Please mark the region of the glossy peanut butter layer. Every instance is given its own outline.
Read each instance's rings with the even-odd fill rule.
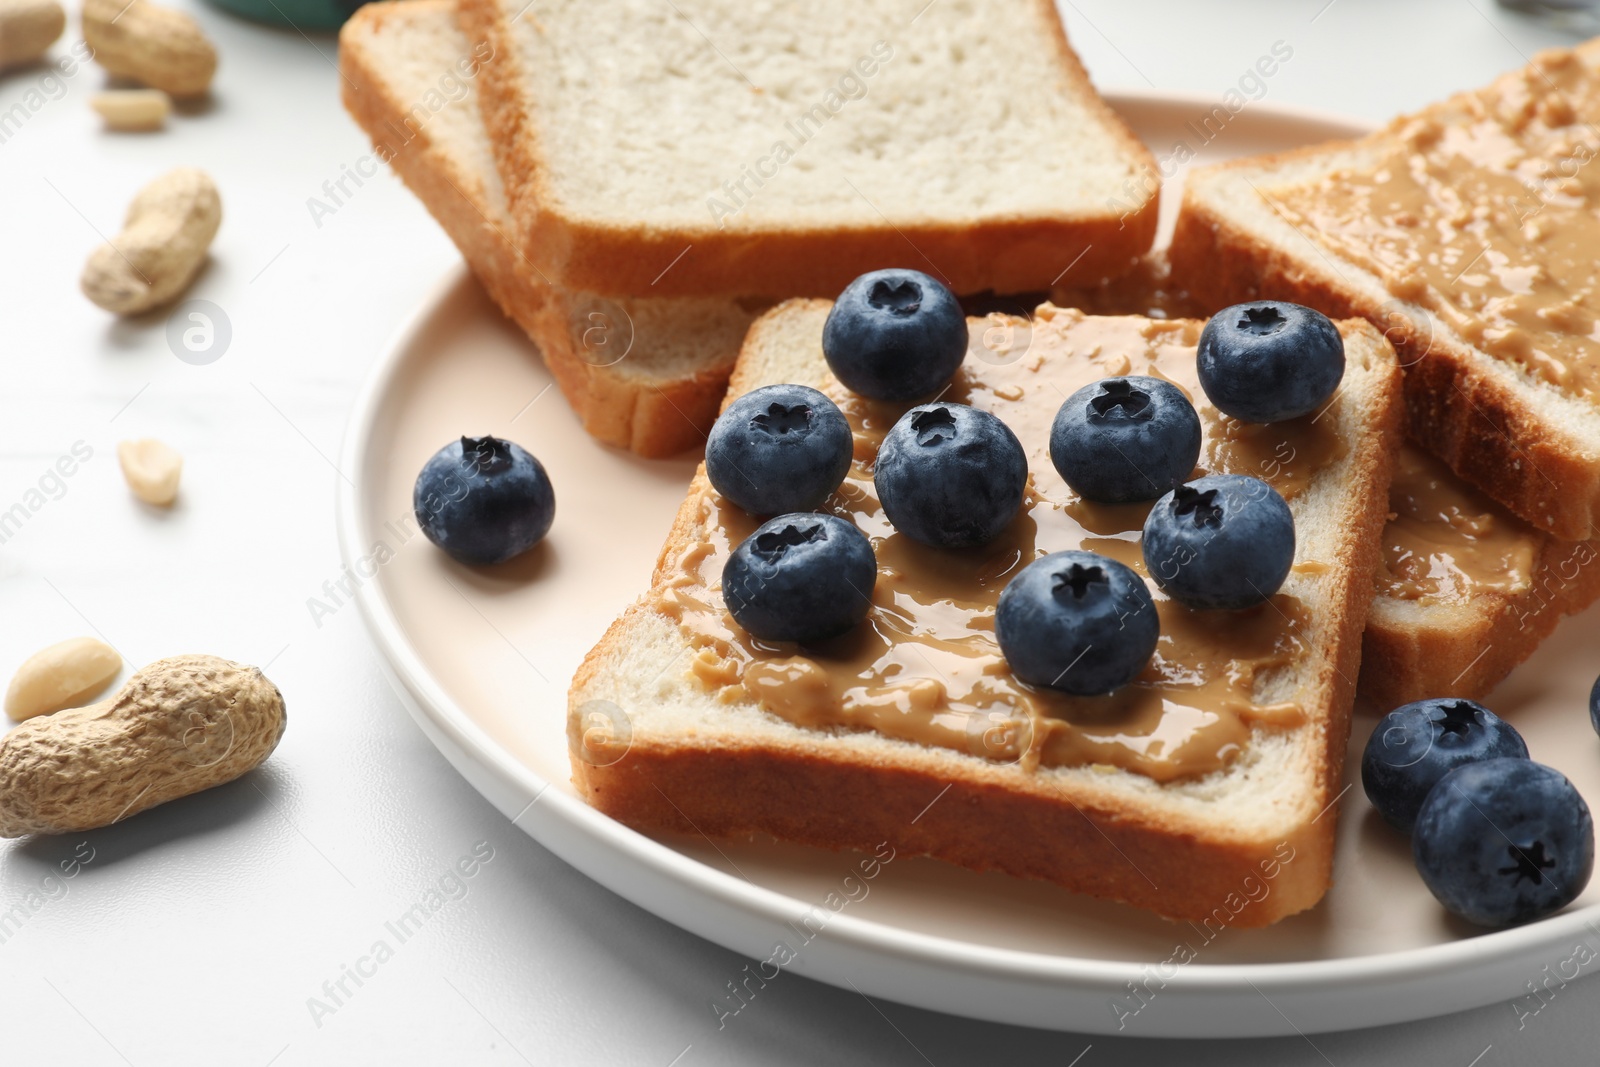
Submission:
[[[1445,466],[1412,446],[1404,446],[1398,455],[1390,493],[1391,518],[1384,531],[1383,565],[1376,576],[1379,594],[1428,602],[1465,599],[1482,592],[1493,591],[1514,595],[1530,588],[1542,536],[1454,476]]]
[[[1305,721],[1300,706],[1256,701],[1257,683],[1303,653],[1304,608],[1283,592],[1264,605],[1241,613],[1196,613],[1168,599],[1150,582],[1161,620],[1161,641],[1150,665],[1136,682],[1107,697],[1081,698],[1028,686],[1011,676],[993,634],[997,598],[1011,576],[1042,554],[1079,547],[1110,556],[1144,573],[1138,537],[1150,505],[1099,506],[1080,500],[1068,489],[1047,458],[1049,427],[1062,401],[1083,384],[1108,375],[1145,374],[1170,379],[1196,401],[1204,431],[1201,471],[1257,474],[1293,501],[1316,473],[1345,454],[1335,412],[1275,426],[1242,426],[1208,406],[1194,376],[1199,322],[1090,317],[1045,305],[1005,364],[969,358],[943,399],[988,409],[1009,424],[1028,452],[1031,474],[1024,508],[1000,540],[975,550],[947,550],[921,545],[893,531],[873,491],[872,466],[880,440],[907,406],[865,401],[829,380],[824,389],[843,409],[855,433],[852,471],[826,508],[856,523],[874,544],[880,568],[867,620],[851,634],[820,647],[769,646],[749,638],[727,613],[719,591],[721,570],[732,549],[760,523],[709,491],[701,507],[699,539],[672,561],[654,606],[682,623],[695,651],[690,671],[727,701],[750,699],[795,724],[814,728],[861,729],[1031,767],[1091,764],[1124,768],[1162,781],[1216,771],[1238,756],[1255,726],[1289,727]],[[1325,570],[1319,561],[1301,561],[1301,573]]]
[[[1600,130],[1600,76],[1571,51],[1541,52],[1529,68],[1501,78],[1487,88],[1455,98],[1425,116],[1400,121],[1378,137],[1396,142],[1381,158],[1356,170],[1340,170],[1308,185],[1272,191],[1270,195],[1303,234],[1376,274],[1396,298],[1424,305],[1469,343],[1573,395],[1600,404],[1600,163]]]

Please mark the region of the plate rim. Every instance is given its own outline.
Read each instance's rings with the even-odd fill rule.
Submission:
[[[558,822],[658,877],[680,884],[712,902],[777,928],[815,905],[745,881],[627,827],[559,789],[517,759],[457,704],[431,675],[394,614],[380,580],[356,585],[358,608],[397,694],[438,748],[436,731],[525,805],[516,816],[446,752],[463,776],[518,827],[610,890],[681,927],[687,924],[603,879],[537,831]],[[1189,963],[1160,987],[1176,1001],[1188,994],[1258,996],[1261,982],[1286,995],[1396,985],[1516,958],[1540,958],[1600,934],[1600,902],[1527,925],[1385,954],[1267,963]],[[837,947],[926,967],[955,968],[962,975],[1116,996],[1145,977],[1155,961],[1103,960],[996,947],[904,929],[843,913],[834,915],[816,937]],[[351,408],[339,452],[344,477],[336,480],[336,533],[342,563],[353,567],[363,553],[362,483],[371,458],[368,446],[400,367],[413,355],[434,315],[473,273],[464,261],[451,267],[389,334],[369,368]],[[1249,107],[1276,117],[1357,131],[1374,125],[1318,109],[1253,101]],[[1115,109],[1121,101],[1149,105],[1216,106],[1216,101],[1199,93],[1132,89],[1102,94]],[[1358,1028],[1448,1013],[1494,1002],[1479,996],[1327,1028]],[[971,1012],[943,1005],[932,1009],[1048,1028],[1049,1019],[1013,1019],[975,1005]],[[1237,1035],[1318,1032],[1315,1025],[1297,1027],[1285,1017],[1283,1026],[1240,1030]],[[1148,1031],[1171,1036],[1216,1032],[1193,1026],[1160,1027]],[[693,928],[697,935],[742,952],[727,941]],[[826,973],[807,975],[838,986]],[[523,819],[538,804],[539,819]]]

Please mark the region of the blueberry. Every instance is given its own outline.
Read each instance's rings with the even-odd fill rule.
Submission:
[[[429,459],[416,479],[412,505],[420,527],[429,540],[461,563],[485,565],[504,562],[530,549],[546,535],[554,519],[555,501],[551,483],[541,463],[516,443],[490,436],[478,438],[463,437],[444,446]]]
[[[1448,772],[1429,793],[1417,818],[1413,840],[1413,857],[1426,885],[1446,909],[1479,926],[1504,926],[1532,921],[1566,906],[1582,892],[1591,877],[1594,857],[1593,821],[1587,805],[1566,777],[1552,768],[1522,758],[1495,758],[1465,765]]]
[[[1301,305],[1274,301],[1260,301],[1232,306],[1212,316],[1202,331],[1197,354],[1198,379],[1208,398],[1222,413],[1247,422],[1268,423],[1296,418],[1317,410],[1335,393],[1345,369],[1344,343],[1336,327],[1325,315]]]
[[[1600,679],[1599,678],[1591,689],[1589,706],[1591,723],[1595,731],[1600,735]]]
[[[785,384],[760,387],[734,400],[721,414],[711,430],[706,447],[706,472],[713,486],[724,497],[752,514],[768,515],[817,509],[838,487],[850,468],[853,451],[852,431],[843,413],[822,393],[806,386]]]
[[[959,302],[947,287],[928,275],[913,270],[891,269],[864,273],[847,286],[826,318],[822,342],[825,359],[836,378],[853,392],[872,399],[892,401],[911,400],[938,392],[953,376],[965,357],[968,341],[966,321]]]
[[[1294,519],[1285,501],[1269,484],[1245,475],[1210,475],[1179,486],[1158,500],[1147,517],[1143,532],[1143,556],[1147,570],[1160,588],[1174,599],[1192,608],[1238,610],[1264,602],[1280,588],[1293,563],[1295,547]]]
[[[938,403],[912,407],[890,429],[879,448],[875,462],[874,481],[885,515],[898,531],[919,542],[950,548],[969,547],[989,542],[1007,526],[1021,507],[1028,473],[1026,456],[1015,434],[995,415],[962,404]]]
[[[1465,699],[1441,698],[1413,702],[1389,712],[1375,727],[1364,750],[1361,766],[1362,783],[1370,801],[1388,823],[1409,834],[1431,788],[1450,771],[1469,763],[1498,758],[1528,758],[1528,749],[1515,729],[1480,704]]]
[[[840,635],[857,625],[867,613],[876,577],[876,560],[868,538],[849,522],[829,514],[795,513],[771,518],[735,549],[722,569],[722,595],[734,619],[752,636],[764,641],[814,643]]]
[[[1112,692],[1136,678],[1151,658],[1159,637],[1159,618],[1144,579],[1126,565],[1091,552],[1074,550],[1054,553],[1035,560],[1013,577],[999,597],[995,622],[996,638],[1013,673],[1022,681],[1079,695],[1098,695]]]
[[[1123,503],[1155,499],[1192,473],[1201,449],[1201,426],[1197,413],[1183,392],[1167,381],[1147,376],[1110,377],[1081,387],[1064,402],[1054,418],[1049,443],[1051,461],[1071,488],[1089,501]]]

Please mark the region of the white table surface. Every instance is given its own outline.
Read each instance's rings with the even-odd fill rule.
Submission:
[[[92,66],[52,83],[37,69],[0,76],[0,114],[21,103],[26,118],[0,145],[0,512],[22,501],[30,518],[0,546],[0,678],[43,643],[98,631],[134,664],[199,650],[267,666],[288,699],[290,729],[269,764],[242,780],[98,832],[0,846],[0,1064],[629,1063],[655,1066],[747,1063],[1042,1064],[1592,1064],[1600,982],[1571,983],[1520,1028],[1512,1006],[1380,1030],[1252,1042],[1141,1042],[998,1027],[875,1001],[791,976],[774,983],[720,1032],[709,1005],[746,961],[664,923],[588,881],[508,824],[434,752],[389,691],[354,607],[315,620],[307,606],[340,571],[333,530],[334,463],[351,397],[385,338],[458,258],[452,245],[396,178],[381,172],[318,221],[307,204],[370,150],[339,105],[334,38],[263,28],[204,7],[196,10],[223,56],[213,103],[156,136],[108,136],[85,104],[104,76]],[[1294,52],[1267,84],[1266,99],[1378,119],[1488,78],[1563,38],[1475,0],[1235,0],[1080,0],[1063,4],[1071,37],[1100,86],[1186,90],[1218,98],[1279,40]],[[234,334],[228,352],[206,367],[179,362],[166,344],[165,317],[119,323],[78,295],[80,266],[141,183],[179,162],[207,168],[222,189],[226,215],[211,264],[190,294],[224,308]],[[404,912],[475,848],[493,856],[424,926],[327,1013],[311,1008]],[[187,456],[181,505],[161,514],[129,499],[117,471],[116,440],[149,435],[169,441]],[[79,440],[94,451],[71,478],[28,492]]]

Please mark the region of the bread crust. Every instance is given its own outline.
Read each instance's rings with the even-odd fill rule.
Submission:
[[[740,293],[778,298],[835,295],[863,270],[901,262],[933,274],[958,293],[1040,291],[1054,284],[1085,284],[1126,271],[1154,242],[1160,197],[1152,193],[1127,213],[1116,212],[1110,202],[1128,190],[1108,190],[1107,209],[1102,213],[955,223],[931,222],[819,228],[776,224],[733,230],[707,223],[666,229],[583,216],[561,204],[547,177],[536,124],[527,119],[537,110],[517,65],[513,30],[499,0],[460,0],[459,16],[472,37],[493,43],[497,60],[486,65],[480,101],[513,208],[523,253],[550,279],[569,288],[613,295],[701,296]],[[1141,174],[1156,175],[1155,158],[1097,94],[1069,43],[1051,0],[1031,0],[1051,30],[1048,40],[1066,83],[1085,100]]]
[[[1512,596],[1491,589],[1462,602],[1419,605],[1381,595],[1375,598],[1364,635],[1359,694],[1382,711],[1431,697],[1454,696],[1477,700],[1485,696],[1546,639],[1565,616],[1581,611],[1600,597],[1600,541],[1564,542],[1545,536],[1537,549],[1530,588]]]
[[[1435,330],[1424,338],[1392,310],[1393,301],[1381,301],[1339,283],[1317,267],[1259,239],[1204,198],[1193,179],[1185,193],[1169,253],[1174,275],[1208,311],[1252,299],[1277,299],[1306,304],[1333,316],[1361,316],[1387,332],[1405,367],[1406,427],[1408,437],[1447,464],[1453,471],[1535,527],[1569,542],[1591,538],[1600,532],[1600,467],[1573,437],[1536,409],[1525,388],[1487,370],[1485,358]],[[1209,173],[1294,162],[1321,151],[1336,151],[1348,146],[1336,144],[1219,165]]]
[[[886,840],[901,854],[926,855],[972,869],[1050,882],[1093,896],[1125,902],[1173,918],[1201,922],[1221,916],[1222,926],[1259,927],[1314,906],[1328,885],[1334,819],[1301,828],[1270,844],[1211,841],[1181,830],[1162,831],[1117,808],[1097,805],[1089,799],[944,774],[939,769],[891,764],[870,767],[814,752],[758,745],[731,745],[706,749],[635,746],[622,761],[600,768],[574,760],[574,784],[590,803],[620,821],[643,831],[703,834],[714,837],[769,835],[818,848],[869,852]],[[1248,899],[1264,883],[1271,891],[1258,901]]]
[[[1153,910],[1170,917],[1203,922],[1228,900],[1241,905],[1229,925],[1262,926],[1315,905],[1330,882],[1338,795],[1361,654],[1360,636],[1370,602],[1399,424],[1399,370],[1385,355],[1371,404],[1361,411],[1361,431],[1352,444],[1356,508],[1330,582],[1339,590],[1320,615],[1313,688],[1325,713],[1309,726],[1307,791],[1296,814],[1269,836],[1198,822],[1166,809],[1134,807],[1091,775],[1072,778],[1020,775],[982,759],[901,743],[892,759],[811,730],[799,741],[756,736],[634,737],[623,759],[599,767],[577,755],[584,705],[607,694],[641,624],[660,618],[644,599],[615,623],[578,668],[569,696],[569,736],[574,740],[573,780],[581,795],[611,816],[645,831],[685,831],[728,836],[768,834],[826,848],[870,850],[884,840],[901,852],[923,853],[979,870],[998,870]],[[712,491],[701,467],[674,521],[651,582],[657,587],[697,529],[702,503]],[[821,311],[826,301],[792,301],[757,320],[745,345],[747,353],[761,345],[762,332],[787,310]],[[763,383],[758,369],[741,357],[728,397]],[[1261,882],[1265,863],[1274,869],[1270,892],[1257,902],[1244,899],[1246,877]],[[1386,350],[1367,323],[1347,323]]]
[[[429,32],[411,28],[420,17],[450,18],[450,0],[406,0],[363,7],[346,23],[340,34],[341,97],[346,108],[371,138],[378,151],[446,231],[495,303],[528,334],[588,433],[600,440],[647,457],[664,457],[701,444],[715,418],[736,351],[717,353],[695,372],[659,379],[635,372],[632,365],[599,366],[586,360],[574,335],[572,300],[567,290],[547,285],[520,252],[508,228],[496,223],[480,176],[468,172],[430,135],[428,124],[408,124],[407,114],[416,103],[398,96],[378,61],[363,45],[366,34]]]

